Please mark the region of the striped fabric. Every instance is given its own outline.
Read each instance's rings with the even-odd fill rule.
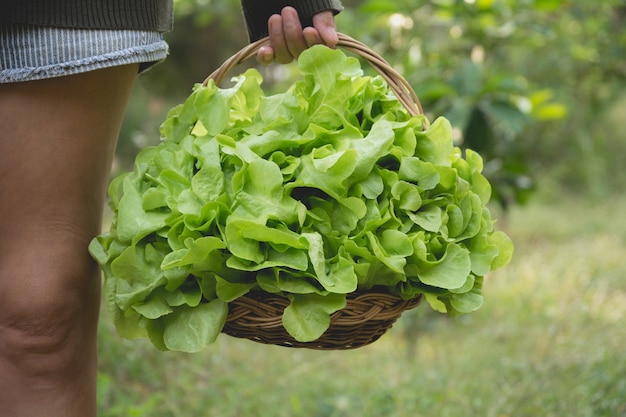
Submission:
[[[168,47],[161,34],[155,31],[70,29],[35,26],[7,25],[0,25],[0,83],[4,83],[35,80],[62,76],[127,64],[140,63],[140,71],[155,63],[166,58]]]

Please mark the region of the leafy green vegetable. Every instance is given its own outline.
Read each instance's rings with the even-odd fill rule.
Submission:
[[[222,330],[230,302],[253,290],[282,295],[291,301],[283,316],[284,327],[296,340],[309,341],[319,338],[329,326],[331,314],[345,306],[347,293],[378,287],[410,300],[422,294],[437,311],[466,314],[481,307],[483,276],[510,261],[513,249],[510,238],[495,229],[487,207],[491,188],[483,175],[480,155],[468,150],[464,156],[453,144],[451,124],[441,117],[431,124],[422,116],[411,116],[395,98],[381,77],[363,76],[358,59],[318,45],[303,52],[298,63],[302,78],[284,93],[266,96],[261,87],[261,76],[254,68],[235,78],[234,87],[223,89],[212,84],[196,87],[186,102],[172,109],[161,127],[162,141],[158,146],[144,149],[137,157],[134,170],[114,179],[108,190],[114,216],[110,231],[93,240],[89,249],[104,270],[106,299],[120,334],[126,337],[147,336],[158,348],[194,352],[212,343]]]

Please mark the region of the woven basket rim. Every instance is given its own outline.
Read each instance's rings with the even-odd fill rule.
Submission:
[[[424,113],[420,100],[409,82],[385,60],[385,59],[363,43],[343,33],[339,32],[337,46],[342,48],[355,54],[367,61],[385,80],[391,89],[410,115],[415,116]],[[269,45],[269,37],[265,37],[257,41],[249,44],[238,51],[225,61],[203,81],[202,85],[206,86],[211,79],[218,86],[234,68],[245,61],[254,57],[260,48]]]

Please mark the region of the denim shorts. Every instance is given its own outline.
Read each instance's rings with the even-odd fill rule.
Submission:
[[[103,30],[58,28],[24,25],[0,25],[0,83],[18,82],[45,79],[129,64],[140,64],[139,71],[143,71],[155,63],[163,60],[167,56],[168,46],[159,32],[132,30]]]

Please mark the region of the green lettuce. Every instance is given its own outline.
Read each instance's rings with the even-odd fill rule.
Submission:
[[[187,101],[171,110],[161,127],[162,143],[145,149],[137,156],[134,170],[113,179],[108,190],[113,216],[110,230],[91,241],[90,251],[105,273],[105,297],[119,332],[124,337],[148,337],[159,348],[196,353],[214,341],[221,331],[228,313],[228,303],[253,290],[285,296],[291,303],[282,316],[285,329],[298,341],[311,341],[320,337],[329,326],[331,314],[345,306],[346,294],[376,287],[409,299],[423,295],[434,309],[452,314],[473,312],[482,305],[483,276],[508,263],[514,246],[504,233],[496,231],[487,206],[492,188],[482,174],[481,156],[469,150],[464,154],[453,144],[451,123],[440,117],[431,124],[423,115],[411,116],[398,101],[380,76],[364,76],[358,60],[339,51],[316,45],[303,53],[297,62],[302,77],[285,92],[267,96],[261,88],[262,76],[253,68],[235,78],[233,87],[196,86]]]

